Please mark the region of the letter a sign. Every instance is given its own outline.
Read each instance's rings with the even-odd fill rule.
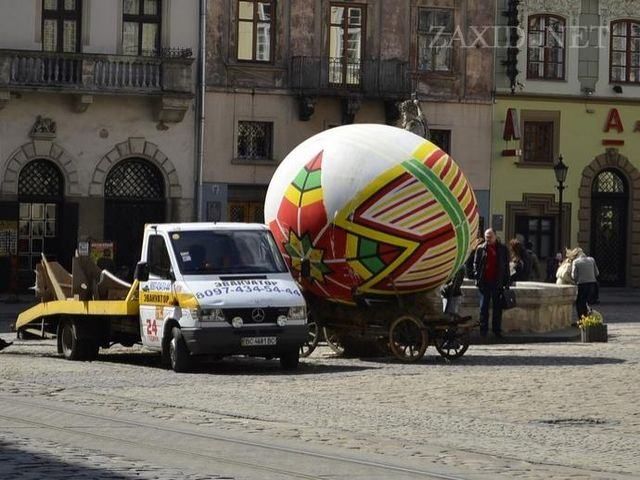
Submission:
[[[610,111],[608,115],[607,120],[604,131],[607,133],[611,131],[611,129],[615,129],[619,133],[624,133],[624,127],[619,113],[617,109],[613,107]]]

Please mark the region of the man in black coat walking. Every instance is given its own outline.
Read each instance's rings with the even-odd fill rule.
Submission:
[[[485,242],[477,247],[474,258],[474,274],[480,294],[480,332],[482,336],[486,336],[488,332],[488,317],[490,305],[492,308],[492,330],[495,336],[499,338],[502,336],[501,328],[502,310],[502,293],[504,289],[508,288],[510,279],[508,249],[497,238],[494,229],[487,229],[484,234]]]

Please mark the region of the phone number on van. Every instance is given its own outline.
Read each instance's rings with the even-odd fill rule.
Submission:
[[[250,286],[244,285],[246,286],[237,286],[235,287],[223,286],[205,290],[197,293],[195,295],[197,299],[202,299],[207,297],[218,296],[234,293],[242,293],[246,294],[253,293],[271,293],[286,294],[300,297],[301,295],[300,290],[293,288],[281,288],[277,286],[259,286],[261,285]]]

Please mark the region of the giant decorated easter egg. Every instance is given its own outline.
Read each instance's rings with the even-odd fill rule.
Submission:
[[[356,124],[329,129],[308,139],[293,150],[279,166],[270,183],[265,204],[265,218],[286,260],[294,272],[301,269],[302,259],[310,259],[311,275],[303,281],[306,289],[316,295],[332,300],[351,303],[356,295],[392,295],[420,292],[440,286],[464,263],[477,233],[479,219],[476,199],[471,186],[454,160],[438,147],[413,133],[394,127],[376,124]]]

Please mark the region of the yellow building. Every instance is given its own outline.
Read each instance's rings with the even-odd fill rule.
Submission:
[[[599,280],[604,285],[640,287],[640,65],[630,53],[640,40],[640,20],[632,20],[637,13],[625,11],[621,4],[617,11],[611,2],[564,2],[563,12],[549,11],[550,3],[528,0],[520,3],[518,14],[526,46],[503,52],[497,63],[491,182],[491,223],[503,239],[519,237],[533,244],[533,249],[543,261],[561,250],[560,242],[569,247],[580,246],[596,259],[601,274]],[[602,31],[600,36],[581,46],[572,45],[569,40],[573,26],[590,27],[590,22]],[[558,186],[553,167],[561,155],[568,168],[563,201],[562,227],[559,223]]]

